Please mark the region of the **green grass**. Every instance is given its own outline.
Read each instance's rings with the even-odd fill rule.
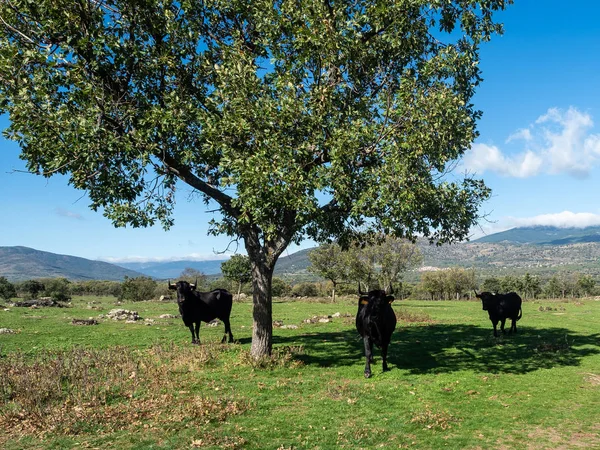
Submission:
[[[600,448],[600,371],[600,300],[525,302],[517,336],[493,337],[490,321],[478,302],[397,301],[393,305],[400,319],[389,352],[390,372],[382,373],[378,349],[371,379],[363,379],[363,346],[354,328],[355,299],[342,299],[333,304],[328,301],[274,301],[273,318],[298,329],[274,328],[274,357],[269,361],[254,362],[250,356],[252,304],[235,303],[231,319],[236,345],[220,345],[224,326],[200,328],[201,347],[190,345],[191,335],[179,319],[158,319],[161,314],[178,314],[175,303],[149,302],[115,305],[113,298],[76,298],[71,308],[0,308],[0,327],[18,331],[13,334],[0,334],[0,447],[7,449],[119,448],[124,449],[228,448],[259,449],[357,449],[390,448],[511,449]],[[144,318],[154,319],[154,324],[128,324],[100,318],[100,325],[73,326],[70,319],[96,317],[116,307],[136,310]],[[305,318],[343,313],[328,323],[304,323]]]

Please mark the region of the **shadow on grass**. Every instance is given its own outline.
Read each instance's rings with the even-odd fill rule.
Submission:
[[[444,373],[466,370],[488,373],[511,373],[522,374],[541,369],[563,366],[578,366],[583,358],[600,354],[600,334],[587,335],[575,333],[565,328],[548,328],[520,327],[518,335],[508,335],[494,338],[490,329],[470,325],[448,324],[433,324],[428,325],[397,328],[392,337],[388,358],[391,368],[401,368],[414,374],[433,373]],[[362,341],[354,329],[340,332],[318,332],[286,337],[274,336],[274,345],[304,345],[305,353],[298,356],[305,364],[332,367],[364,364],[364,349]],[[375,349],[376,366],[381,363],[380,350]]]

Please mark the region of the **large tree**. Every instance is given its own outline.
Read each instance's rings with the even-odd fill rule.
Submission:
[[[502,29],[492,18],[512,0],[366,0],[353,2],[333,0],[160,0],[0,0],[0,111],[9,113],[10,125],[4,135],[18,142],[29,171],[40,175],[67,174],[72,185],[87,192],[93,210],[100,210],[117,226],[149,226],[158,221],[167,229],[172,223],[176,187],[187,183],[216,208],[211,230],[241,239],[252,262],[254,321],[251,353],[257,357],[270,353],[272,344],[271,283],[275,263],[288,244],[308,236],[319,241],[348,238],[357,228],[409,237],[420,234],[440,242],[461,241],[478,218],[478,209],[490,193],[483,182],[467,175],[461,180],[447,174],[476,137],[476,122],[481,113],[470,102],[481,79],[478,65],[480,44]]]

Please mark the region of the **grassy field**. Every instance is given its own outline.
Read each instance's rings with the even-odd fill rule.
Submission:
[[[0,335],[0,447],[8,450],[86,448],[153,449],[205,448],[224,449],[372,449],[376,448],[459,449],[541,449],[600,448],[600,300],[525,302],[517,336],[493,337],[491,324],[479,302],[456,301],[448,302],[405,301],[393,303],[399,319],[390,350],[390,372],[382,373],[378,349],[371,379],[363,379],[363,346],[354,328],[355,299],[342,299],[333,304],[326,301],[274,301],[274,320],[297,328],[274,328],[274,358],[258,362],[249,357],[251,334],[251,303],[234,303],[232,325],[237,344],[220,345],[224,326],[200,328],[201,346],[190,345],[191,336],[179,318],[159,319],[161,314],[177,314],[176,304],[155,302],[115,305],[113,298],[75,298],[70,308],[0,308],[0,326],[15,332]],[[132,324],[97,317],[116,307],[137,311],[144,320]],[[97,318],[100,325],[72,325],[72,319]],[[304,323],[308,319],[339,313],[328,322]]]

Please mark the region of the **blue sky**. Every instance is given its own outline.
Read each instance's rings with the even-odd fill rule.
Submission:
[[[516,0],[514,5],[496,17],[505,24],[505,34],[482,46],[480,65],[484,79],[474,99],[476,107],[484,112],[478,126],[480,136],[455,170],[471,172],[482,178],[493,191],[492,197],[481,209],[488,216],[473,231],[473,238],[517,226],[543,224],[562,226],[586,226],[600,223],[600,59],[597,54],[600,47],[600,1],[590,0],[569,3],[556,0]],[[0,210],[4,212],[0,224],[0,246],[25,246],[47,251],[109,261],[194,258],[199,259],[223,258],[226,250],[243,252],[243,244],[238,247],[225,236],[217,237],[206,235],[211,214],[200,200],[188,200],[191,190],[183,187],[179,193],[174,226],[167,233],[158,226],[144,229],[114,228],[109,220],[88,208],[89,201],[82,192],[67,186],[67,178],[57,176],[47,179],[19,172],[25,168],[17,145],[0,137]],[[6,128],[9,118],[0,116],[0,129]],[[295,252],[299,247],[291,246],[287,252]],[[307,241],[300,248],[313,245]]]

